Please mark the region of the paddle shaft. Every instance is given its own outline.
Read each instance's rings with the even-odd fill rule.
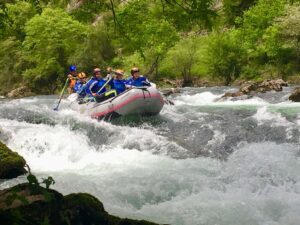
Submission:
[[[112,77],[107,80],[107,81],[100,89],[97,93],[98,95],[105,87],[112,79]]]
[[[69,78],[67,78],[65,84],[63,88],[58,102],[57,105],[54,109],[54,110],[58,110],[59,105],[61,101],[66,87],[69,81]]]

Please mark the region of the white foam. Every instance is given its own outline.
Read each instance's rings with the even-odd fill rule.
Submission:
[[[205,104],[212,103],[216,100],[222,96],[223,95],[215,95],[210,92],[201,92],[203,93],[198,93],[194,95],[188,95],[188,94],[177,96],[174,100],[175,105],[201,105]]]
[[[264,107],[259,108],[256,113],[252,117],[258,121],[258,125],[261,125],[265,123],[266,122],[272,122],[272,125],[275,126],[281,126],[288,127],[293,126],[293,123],[290,122],[284,117],[279,113],[275,112],[270,112],[268,111],[268,107],[264,106]]]
[[[175,105],[190,105],[194,106],[209,105],[218,106],[239,105],[257,105],[259,106],[264,105],[268,105],[270,104],[266,101],[258,97],[254,97],[249,99],[237,100],[233,98],[224,99],[224,101],[216,101],[219,99],[223,96],[223,94],[219,95],[216,95],[210,92],[203,92],[193,95],[188,95],[188,94],[177,96],[179,97],[174,98],[174,101]]]

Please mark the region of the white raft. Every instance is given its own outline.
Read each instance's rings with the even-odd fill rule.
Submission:
[[[68,99],[72,102],[70,105],[71,108],[82,113],[98,119],[105,118],[109,118],[121,116],[132,115],[136,114],[141,115],[154,115],[159,114],[164,104],[164,100],[160,92],[156,88],[154,85],[149,87],[136,87],[128,90],[115,97],[113,97],[102,102],[90,102],[82,104],[79,104],[77,98],[77,94],[70,95]]]

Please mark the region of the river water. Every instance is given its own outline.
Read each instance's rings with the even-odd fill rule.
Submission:
[[[99,197],[108,213],[124,217],[149,220],[154,222],[178,225],[253,225],[257,224],[270,225],[295,225],[300,223],[300,104],[289,102],[287,97],[293,88],[286,88],[281,92],[271,92],[250,98],[228,99],[217,101],[226,91],[234,91],[235,88],[215,87],[213,88],[187,88],[170,98],[176,105],[165,105],[160,115],[153,117],[134,117],[120,118],[111,122],[97,121],[81,115],[69,109],[64,100],[58,113],[52,110],[56,96],[41,96],[0,102],[0,139],[24,157],[34,173],[40,178],[52,176],[56,182],[53,188],[65,194],[76,192],[87,192]],[[0,182],[0,190],[25,180],[25,175],[16,179]]]

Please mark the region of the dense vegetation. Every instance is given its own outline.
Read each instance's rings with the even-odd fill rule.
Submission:
[[[58,90],[63,84],[70,64],[76,64],[80,70],[90,73],[92,68],[97,65],[103,68],[109,65],[116,68],[120,67],[128,71],[131,66],[139,66],[151,79],[172,78],[178,78],[183,79],[185,84],[191,84],[195,78],[218,81],[230,84],[239,79],[259,79],[279,77],[292,80],[300,70],[300,5],[298,0],[126,0],[3,0],[0,3],[0,92],[5,92],[11,89],[25,84],[38,93],[52,93]]]

